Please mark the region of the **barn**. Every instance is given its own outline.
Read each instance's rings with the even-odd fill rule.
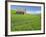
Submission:
[[[26,14],[26,9],[24,8],[16,8],[16,14]]]

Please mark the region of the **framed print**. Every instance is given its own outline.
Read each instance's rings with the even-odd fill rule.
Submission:
[[[5,33],[6,37],[8,35],[14,36],[13,35],[15,36],[22,35],[34,35],[41,34],[45,34],[45,3],[41,2],[31,2],[17,1],[13,1],[7,2],[6,0],[6,6],[5,4],[6,9],[5,16]]]

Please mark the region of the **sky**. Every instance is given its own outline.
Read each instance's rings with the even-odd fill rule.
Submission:
[[[16,5],[11,5],[11,10],[16,10],[16,8],[25,8],[27,13],[33,13],[31,14],[41,13],[41,6],[28,6]]]

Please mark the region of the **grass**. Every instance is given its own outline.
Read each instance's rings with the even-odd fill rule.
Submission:
[[[13,10],[11,12],[11,31],[27,31],[36,30],[40,30],[41,28],[41,20],[40,22],[41,18],[40,13],[39,15],[29,14],[21,15],[23,14],[16,14],[16,12],[17,11]]]

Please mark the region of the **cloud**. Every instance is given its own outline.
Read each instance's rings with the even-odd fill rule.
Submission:
[[[27,14],[40,14],[42,12],[40,11],[26,11]]]

